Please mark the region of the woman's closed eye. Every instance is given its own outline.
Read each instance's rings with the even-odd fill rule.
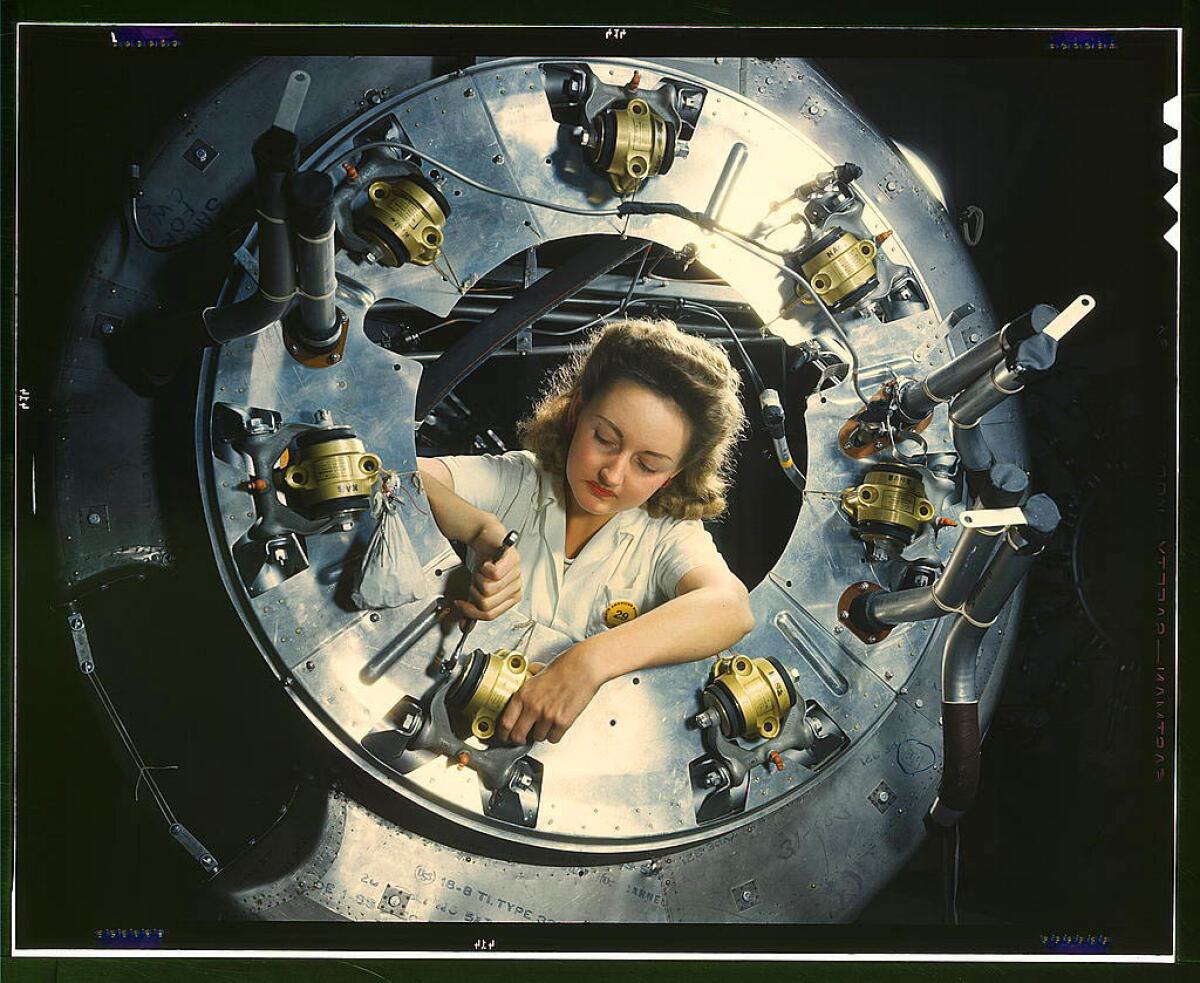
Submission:
[[[596,443],[607,450],[613,450],[619,447],[619,441],[603,432],[597,428],[593,428],[593,436]],[[636,463],[640,471],[648,475],[659,474],[661,469],[650,466],[643,459],[637,458]]]

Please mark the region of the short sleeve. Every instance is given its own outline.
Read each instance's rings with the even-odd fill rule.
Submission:
[[[676,521],[662,537],[655,552],[653,581],[657,591],[667,600],[674,598],[679,581],[693,569],[708,564],[726,565],[711,536],[699,520]]]
[[[448,456],[438,458],[449,470],[453,479],[455,493],[473,506],[500,517],[506,516],[519,496],[523,485],[531,480],[536,482],[537,478],[532,461],[526,452],[515,451],[500,455],[474,455]]]

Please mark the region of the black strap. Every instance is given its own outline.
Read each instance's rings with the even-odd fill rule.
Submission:
[[[645,240],[607,236],[598,240],[535,282],[473,327],[467,335],[425,368],[420,381],[416,401],[416,419],[421,420],[456,386],[523,327],[541,318],[596,279],[630,258],[647,245]]]

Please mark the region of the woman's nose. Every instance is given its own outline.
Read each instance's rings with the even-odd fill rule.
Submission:
[[[619,485],[623,476],[625,468],[625,462],[623,457],[618,457],[609,461],[601,468],[600,475],[606,484],[614,486]]]

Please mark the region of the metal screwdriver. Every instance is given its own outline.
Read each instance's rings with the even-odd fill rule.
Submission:
[[[468,635],[475,626],[475,620],[467,618],[463,621],[461,627],[461,637],[454,651],[450,657],[442,662],[442,671],[446,673],[455,667],[464,647]],[[502,541],[492,559],[492,563],[498,563],[510,548],[516,545],[519,540],[519,533],[515,530],[509,530]]]

